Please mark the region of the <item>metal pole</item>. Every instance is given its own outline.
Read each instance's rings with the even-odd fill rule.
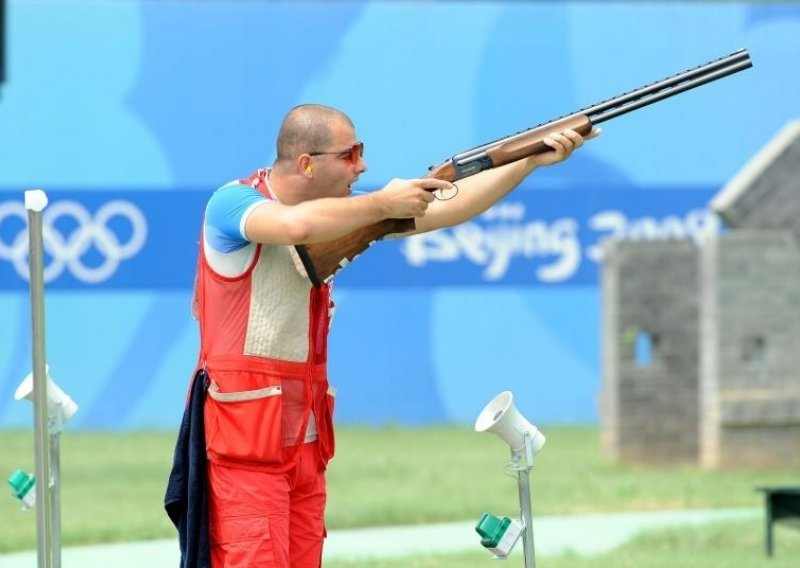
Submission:
[[[61,524],[60,501],[60,433],[56,427],[50,434],[51,499],[51,538],[52,564],[53,568],[61,568]],[[57,404],[57,413],[61,413],[61,405]]]
[[[535,557],[531,498],[529,474],[533,466],[533,459],[534,453],[533,444],[533,440],[529,432],[525,432],[524,436],[525,448],[524,452],[514,452],[512,449],[512,459],[515,464],[519,464],[525,456],[525,466],[516,465],[518,480],[518,490],[520,505],[520,511],[522,522],[524,526],[522,537],[523,537],[523,550],[524,554],[525,568],[535,568]]]
[[[519,495],[521,515],[524,524],[523,539],[523,548],[525,564],[525,568],[535,568],[535,557],[532,515],[531,498],[529,478],[530,467],[518,470],[518,477]]]
[[[42,190],[25,191],[25,205],[28,212],[30,281],[32,334],[34,414],[36,498],[37,557],[39,568],[52,568],[51,529],[50,472],[50,454],[48,430],[48,404],[45,337],[42,217],[42,211],[47,203],[47,197]]]

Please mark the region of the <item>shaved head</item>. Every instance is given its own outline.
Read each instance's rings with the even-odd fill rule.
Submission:
[[[323,151],[327,150],[331,143],[333,125],[341,121],[353,127],[352,121],[342,112],[334,108],[315,104],[304,104],[293,108],[287,114],[282,123],[277,139],[277,161],[291,161],[304,153]]]

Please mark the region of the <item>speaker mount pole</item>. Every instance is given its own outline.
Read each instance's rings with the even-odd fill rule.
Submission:
[[[51,534],[52,568],[61,568],[61,493],[60,488],[61,484],[60,451],[60,436],[63,429],[65,415],[63,402],[58,400],[55,404],[49,420],[50,462],[50,506]],[[50,382],[48,379],[48,387]]]
[[[535,556],[530,485],[529,473],[533,466],[533,448],[532,439],[528,431],[524,434],[525,446],[525,452],[512,452],[512,462],[517,473],[520,508],[520,513],[524,528],[522,536],[525,568],[535,568]],[[519,465],[523,457],[525,457],[525,465]]]

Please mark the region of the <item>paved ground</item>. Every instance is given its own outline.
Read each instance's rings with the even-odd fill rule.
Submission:
[[[690,526],[721,520],[731,520],[751,518],[763,514],[760,509],[726,509],[720,510],[666,511],[570,516],[534,517],[534,538],[537,557],[559,555],[570,551],[583,555],[599,554],[619,546],[638,533],[668,526]],[[481,549],[478,536],[474,529],[476,521],[445,524],[393,527],[353,530],[331,531],[325,547],[325,559],[335,558],[361,560],[431,554],[443,554]],[[108,545],[67,548],[62,551],[62,568],[142,568],[175,568],[179,560],[176,540],[161,540]],[[36,551],[0,556],[0,568],[31,568],[36,566]],[[513,554],[521,554],[522,545],[518,542]]]

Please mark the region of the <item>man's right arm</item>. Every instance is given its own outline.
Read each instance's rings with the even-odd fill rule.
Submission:
[[[251,242],[288,245],[317,243],[335,239],[388,218],[406,218],[423,216],[428,205],[434,198],[429,190],[438,188],[447,189],[450,183],[430,178],[408,180],[394,179],[381,190],[368,194],[345,198],[322,198],[306,201],[296,205],[285,205],[275,202],[264,203],[255,208],[248,216],[245,223],[245,233]]]

